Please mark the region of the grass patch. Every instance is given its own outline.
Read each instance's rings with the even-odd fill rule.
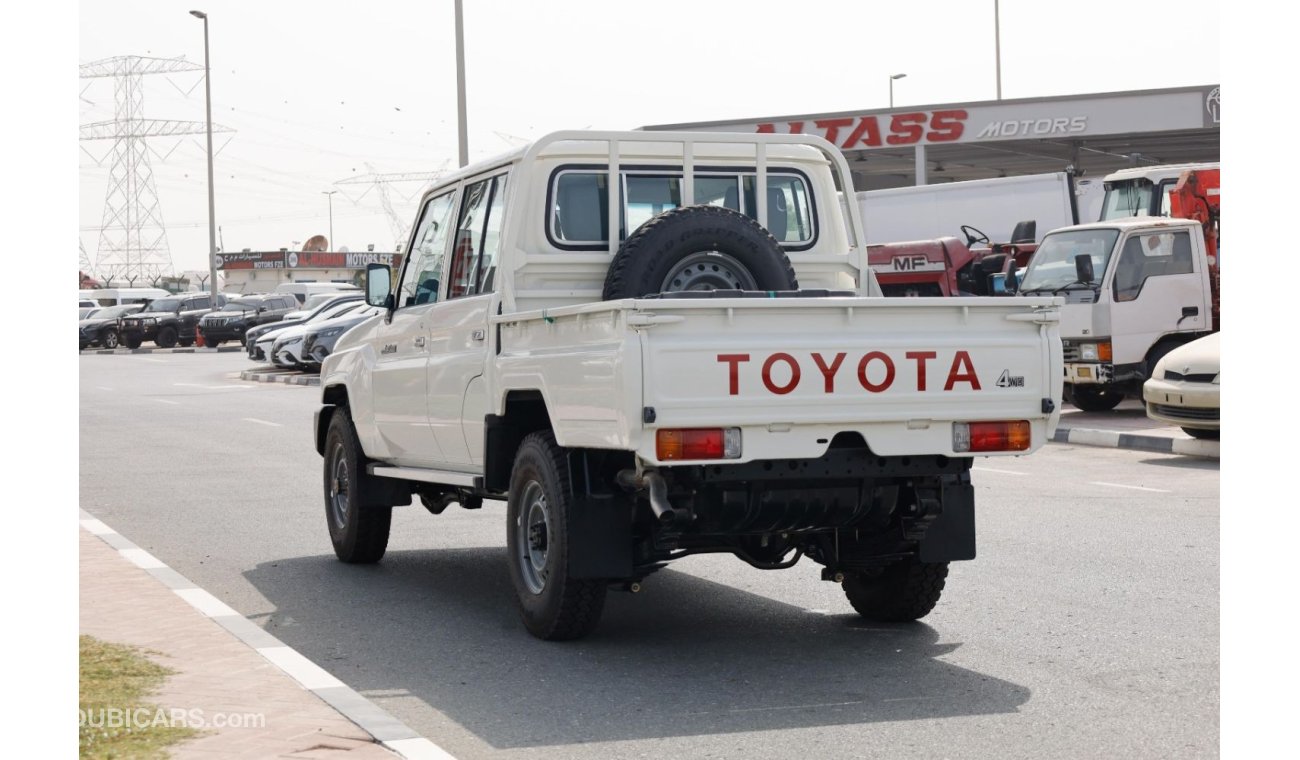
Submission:
[[[153,662],[138,648],[104,642],[82,634],[79,644],[79,757],[101,760],[120,760],[167,757],[166,747],[198,735],[197,730],[181,725],[171,725],[168,711],[143,699],[156,691],[166,677],[175,672]]]

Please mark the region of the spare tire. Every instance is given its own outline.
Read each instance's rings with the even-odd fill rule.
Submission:
[[[603,290],[603,300],[640,297],[653,294],[697,290],[741,290],[782,291],[799,289],[791,263],[775,238],[752,218],[725,207],[700,205],[674,209],[658,215],[642,225],[624,241],[609,268]]]

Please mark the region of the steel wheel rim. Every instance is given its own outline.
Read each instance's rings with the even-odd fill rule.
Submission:
[[[545,491],[538,481],[530,481],[525,488],[521,501],[521,509],[516,521],[516,545],[520,560],[521,579],[532,594],[540,594],[545,588],[548,577],[549,540],[551,529],[550,513]]]
[[[337,528],[341,530],[346,527],[347,519],[347,506],[350,489],[348,464],[342,444],[338,443],[334,448],[329,491],[329,496],[331,511],[331,517]]]
[[[685,257],[672,268],[661,285],[661,292],[725,290],[757,290],[757,282],[747,268],[732,256],[716,251],[701,251]]]

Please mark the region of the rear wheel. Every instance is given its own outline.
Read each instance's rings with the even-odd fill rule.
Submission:
[[[914,558],[885,568],[875,575],[855,574],[844,579],[843,588],[850,603],[861,616],[870,620],[886,622],[904,622],[917,620],[925,616],[934,608],[944,588],[948,571],[948,563],[923,563]]]
[[[1183,427],[1182,430],[1189,435],[1194,438],[1202,440],[1220,440],[1220,430],[1200,429],[1195,428]]]
[[[573,501],[566,454],[548,430],[528,435],[518,449],[510,481],[507,538],[509,568],[522,619],[527,630],[538,638],[549,640],[568,640],[580,638],[595,628],[603,609],[607,588],[604,581],[575,579],[569,576],[570,535],[567,527],[568,513]]]
[[[1106,386],[1085,386],[1075,385],[1071,387],[1070,397],[1071,403],[1080,410],[1090,412],[1101,412],[1113,410],[1124,400],[1124,394],[1116,389]]]
[[[364,470],[366,461],[346,407],[338,407],[332,415],[326,437],[324,467],[324,493],[325,509],[331,541],[338,559],[346,563],[367,564],[379,561],[385,553],[390,533],[392,507],[363,507],[361,502],[362,480],[368,476]]]

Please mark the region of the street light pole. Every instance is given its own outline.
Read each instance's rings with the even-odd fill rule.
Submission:
[[[326,194],[329,201],[329,250],[334,251],[338,249],[335,243],[332,224],[332,195],[339,191],[334,190],[329,191],[322,191],[322,194]]]
[[[209,235],[210,248],[209,252],[211,307],[215,312],[219,307],[219,298],[217,278],[216,238],[213,157],[211,79],[210,74],[208,19],[206,12],[193,10],[189,13],[203,21],[204,37],[205,77],[207,134],[207,165],[208,187]]]
[[[891,110],[894,106],[894,81],[906,77],[906,73],[898,73],[889,76],[889,103]]]
[[[1002,97],[1001,69],[1000,48],[1000,17],[999,0],[994,0],[995,12],[995,47],[996,69],[996,99],[1001,101]]]
[[[459,167],[465,167],[468,163],[466,100],[462,0],[455,0],[455,32],[458,110],[458,147]]]

